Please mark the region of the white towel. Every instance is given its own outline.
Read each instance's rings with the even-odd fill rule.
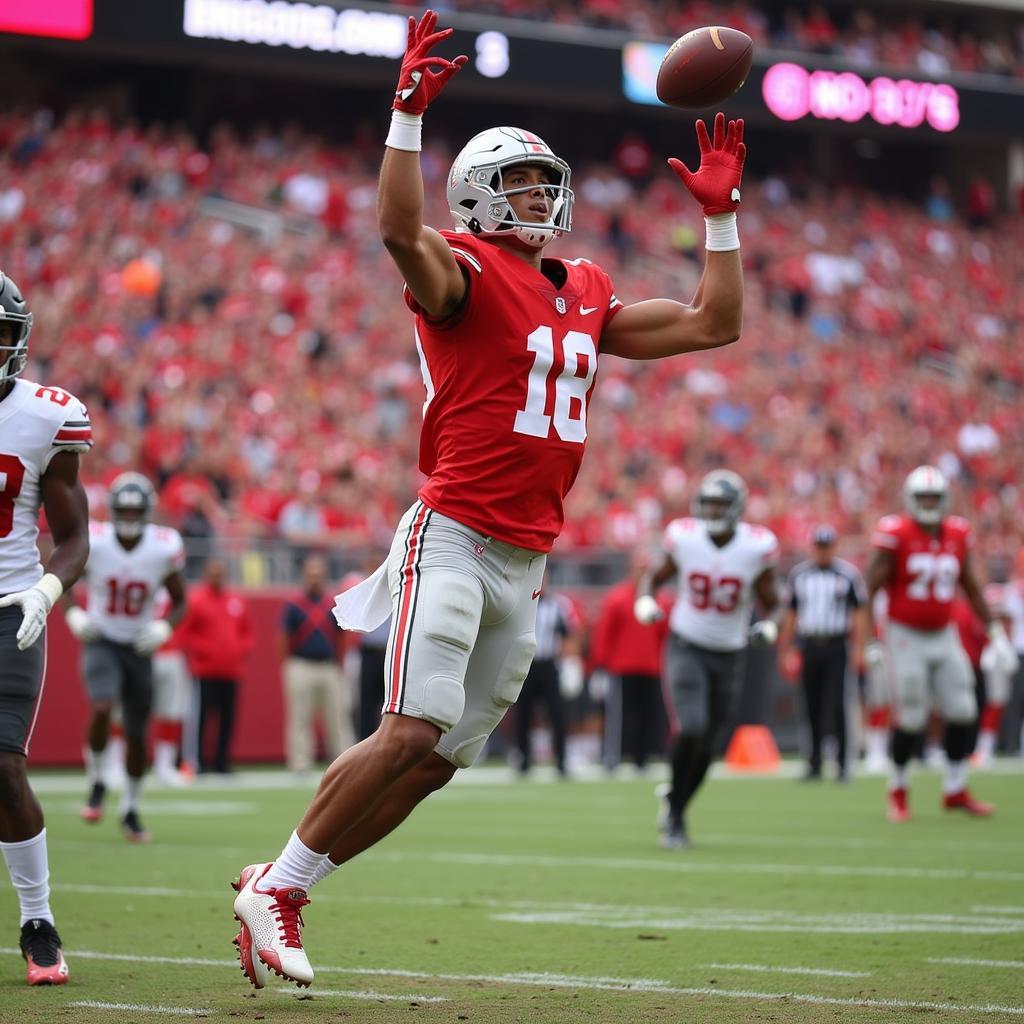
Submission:
[[[392,603],[388,586],[388,560],[384,561],[370,576],[343,593],[336,596],[333,614],[338,624],[342,629],[363,632],[370,632],[382,624],[392,612]]]

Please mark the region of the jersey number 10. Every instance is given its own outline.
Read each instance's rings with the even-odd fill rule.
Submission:
[[[582,444],[586,439],[586,400],[597,369],[597,350],[591,335],[576,331],[568,331],[562,340],[563,368],[554,383],[554,406],[552,415],[545,413],[548,406],[548,382],[554,362],[554,333],[550,326],[538,326],[527,338],[527,349],[535,354],[534,364],[529,375],[525,408],[517,411],[514,428],[517,433],[544,438],[548,438],[552,422],[560,440]],[[585,361],[585,373],[579,376],[581,356]]]

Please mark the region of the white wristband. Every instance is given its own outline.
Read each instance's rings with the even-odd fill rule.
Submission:
[[[740,242],[737,227],[737,213],[725,213],[705,217],[706,233],[706,242],[705,247],[707,251],[734,251],[740,249]]]
[[[64,592],[64,588],[59,578],[55,574],[47,573],[35,584],[35,588],[42,592],[49,600],[51,609]]]
[[[422,114],[409,114],[399,110],[393,110],[390,130],[385,143],[389,148],[410,152],[421,152]]]

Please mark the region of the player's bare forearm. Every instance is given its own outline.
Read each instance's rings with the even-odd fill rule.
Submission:
[[[180,570],[170,574],[164,581],[164,585],[171,600],[171,604],[165,617],[166,621],[173,627],[179,625],[184,617],[187,605],[186,596],[186,586],[184,574]]]
[[[43,507],[54,544],[45,571],[57,576],[66,591],[78,580],[84,570],[89,553],[88,510],[87,497],[78,477],[78,455],[70,452],[58,452],[52,459],[41,481]]]
[[[738,340],[742,328],[744,290],[741,259],[738,251],[709,252],[704,272],[692,302],[688,304],[668,299],[653,299],[629,305],[619,312],[602,334],[601,352],[639,360],[648,360],[725,346]]]
[[[653,596],[661,586],[677,575],[678,569],[674,560],[670,555],[666,555],[663,561],[655,569],[645,572],[638,582],[636,588],[636,596]]]
[[[382,241],[389,250],[411,248],[420,242],[423,231],[423,215],[424,195],[419,153],[399,150],[386,147],[379,177],[377,200],[378,227]]]

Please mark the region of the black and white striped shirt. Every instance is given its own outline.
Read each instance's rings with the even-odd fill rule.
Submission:
[[[797,613],[797,632],[799,636],[845,636],[850,628],[852,611],[866,603],[867,597],[866,589],[862,576],[854,566],[838,558],[833,558],[827,567],[822,568],[812,559],[797,564],[790,572],[788,580],[791,608]]]
[[[562,642],[565,637],[578,630],[577,615],[571,602],[561,594],[544,591],[539,597],[535,630],[537,645],[535,660],[555,660],[560,656]]]

